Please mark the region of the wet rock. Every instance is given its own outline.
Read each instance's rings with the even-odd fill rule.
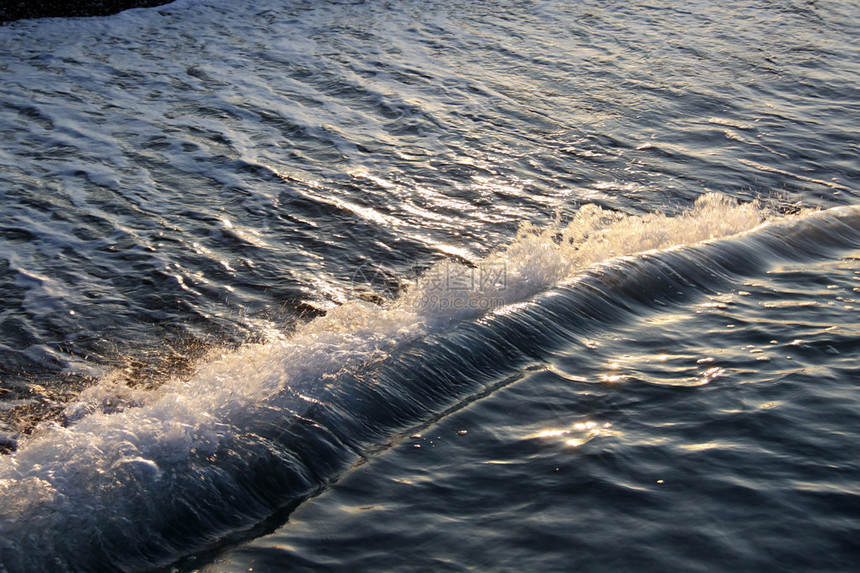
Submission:
[[[132,8],[157,6],[169,3],[173,0],[0,0],[0,22],[7,22],[21,19],[51,17],[68,17],[101,16],[117,13],[124,10]]]

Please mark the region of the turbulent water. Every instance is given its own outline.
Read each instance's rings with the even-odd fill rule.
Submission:
[[[860,38],[856,25],[859,2],[443,1],[182,0],[105,17],[20,21],[0,30],[0,571],[488,571],[853,570],[860,559]]]

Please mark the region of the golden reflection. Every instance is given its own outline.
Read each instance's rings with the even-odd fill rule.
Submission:
[[[684,444],[679,446],[681,449],[689,451],[701,452],[713,450],[730,450],[735,448],[735,446],[727,442],[715,441],[706,442],[693,444]]]
[[[656,352],[637,355],[626,354],[609,359],[603,366],[604,371],[597,376],[599,381],[606,384],[624,383],[629,380],[639,380],[650,384],[680,386],[697,386],[710,383],[715,379],[726,374],[727,370],[717,365],[715,356],[703,356],[692,353],[661,350]],[[743,349],[749,351],[759,361],[767,361],[772,358],[763,350],[753,345],[749,345]],[[715,350],[714,354],[724,354],[724,350]]]
[[[612,373],[610,374],[604,374],[600,376],[601,381],[608,383],[617,383],[622,381],[627,377],[620,374]],[[608,369],[613,370],[617,370],[621,368],[621,365],[617,362],[610,362],[607,366]]]
[[[569,432],[566,430],[546,430],[537,434],[536,437],[540,438],[544,438],[559,437]]]
[[[541,431],[528,437],[546,440],[558,440],[563,441],[564,445],[570,447],[579,447],[590,441],[599,435],[603,435],[607,434],[611,424],[605,423],[601,425],[593,421],[584,421],[577,423],[567,429],[552,428]]]

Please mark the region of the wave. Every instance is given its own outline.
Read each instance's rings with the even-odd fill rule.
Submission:
[[[569,223],[558,222],[543,229],[525,225],[511,243],[479,261],[445,262],[432,267],[396,298],[381,305],[356,299],[299,327],[287,338],[206,357],[192,373],[149,391],[125,388],[110,376],[84,392],[65,412],[66,425],[44,422],[11,455],[0,457],[0,570],[136,570],[167,566],[183,558],[256,534],[363,459],[403,434],[516,378],[519,370],[559,345],[720,288],[739,277],[759,274],[778,261],[817,258],[860,246],[860,207],[845,207],[787,217],[777,217],[755,203],[738,204],[720,195],[703,195],[690,211],[676,215],[625,216],[587,204]]]

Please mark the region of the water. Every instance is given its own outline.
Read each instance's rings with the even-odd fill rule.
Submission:
[[[857,2],[662,3],[640,2],[240,2],[183,0],[103,18],[37,20],[0,27],[0,321],[0,570],[397,570],[852,570],[859,557],[858,366],[860,263]]]

